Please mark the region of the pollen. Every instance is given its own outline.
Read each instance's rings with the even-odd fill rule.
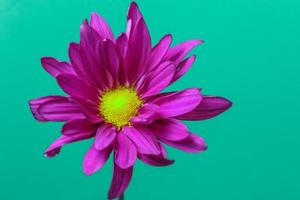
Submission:
[[[129,125],[130,119],[135,116],[137,115],[138,111],[142,104],[142,101],[134,88],[126,87],[120,87],[115,89],[109,90],[104,92],[100,98],[100,102],[99,107],[100,116],[103,118],[106,123],[110,123],[117,127],[119,129],[126,125]]]

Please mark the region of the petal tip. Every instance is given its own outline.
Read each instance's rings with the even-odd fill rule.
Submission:
[[[233,106],[233,102],[227,99],[228,103],[228,108],[232,107]]]
[[[231,107],[232,107],[233,103],[233,102],[228,99],[223,97],[218,97],[223,100],[223,108],[221,113],[226,111],[227,110]]]
[[[202,44],[206,41],[199,39],[198,39],[198,43],[201,44]]]
[[[93,11],[91,12],[91,16],[99,16],[99,14],[97,12]]]
[[[87,176],[91,176],[94,172],[92,171],[88,171],[90,170],[83,169],[83,173]]]
[[[34,103],[34,99],[30,100],[28,100],[28,104],[31,112],[34,118],[37,120],[41,122],[45,122],[46,121],[44,117],[38,112],[39,108],[39,105],[38,105]]]
[[[60,153],[60,148],[57,149],[47,150],[44,152],[44,156],[48,158],[53,158]]]
[[[133,1],[130,3],[129,10],[134,9],[140,10],[139,9],[138,4],[134,1]]]
[[[41,60],[41,64],[43,65],[48,61],[46,60],[52,59],[53,59],[53,58],[45,56],[46,57],[43,57],[39,60]]]
[[[164,37],[169,39],[170,40],[174,39],[173,38],[172,34],[166,34]]]
[[[134,0],[132,3],[131,1],[129,8],[128,7],[127,18],[128,20],[134,18],[135,18],[136,21],[138,18],[142,18],[142,15],[138,6],[136,2]]]

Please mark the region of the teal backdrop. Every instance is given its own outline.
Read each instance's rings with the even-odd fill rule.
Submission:
[[[224,96],[232,100],[235,104],[229,111],[211,120],[186,123],[191,130],[205,138],[209,147],[206,152],[198,154],[188,154],[175,149],[168,148],[169,157],[177,160],[171,167],[157,168],[137,162],[131,184],[126,193],[126,200],[184,200],[188,199],[225,200],[300,200],[300,194],[300,54],[300,0],[183,0],[143,0],[138,2],[151,32],[154,43],[166,33],[173,33],[174,43],[194,38],[200,38],[206,41],[192,52],[198,56],[197,61],[188,73],[168,90],[174,90],[197,86],[203,88],[203,93]],[[130,0],[67,0],[0,0],[0,69],[1,77],[0,120],[1,126],[0,149],[0,200],[97,200],[106,199],[112,172],[111,160],[95,175],[85,176],[82,171],[82,159],[92,141],[86,141],[65,146],[60,154],[54,159],[45,158],[42,153],[52,141],[60,135],[60,123],[40,123],[34,120],[28,108],[28,99],[51,94],[63,94],[52,77],[45,72],[40,65],[40,56],[52,56],[68,61],[67,55],[68,43],[79,39],[79,26],[84,18],[88,18],[91,11],[96,11],[105,17],[117,35],[125,28],[125,16]]]

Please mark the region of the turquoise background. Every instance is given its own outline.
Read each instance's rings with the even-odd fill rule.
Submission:
[[[193,38],[205,39],[205,43],[193,51],[198,57],[197,61],[189,72],[168,90],[181,89],[195,86],[203,88],[203,93],[225,96],[234,102],[232,109],[217,118],[207,121],[187,123],[192,131],[203,136],[209,145],[207,152],[198,154],[189,154],[173,149],[169,149],[169,158],[175,158],[176,162],[173,166],[162,168],[151,167],[137,162],[131,184],[126,193],[126,200],[169,200],[196,199],[219,200],[300,200],[300,128],[299,124],[300,114],[300,0],[187,0],[183,1],[167,0],[146,0],[138,2],[152,34],[154,43],[166,33],[173,33],[175,43]],[[67,50],[69,42],[78,40],[80,23],[93,11],[101,13],[111,25],[116,34],[125,29],[126,11],[130,1],[126,0],[103,1],[75,0],[70,1],[54,0],[0,0],[0,68],[1,78],[0,119],[1,127],[0,150],[0,200],[7,200],[95,200],[106,199],[111,177],[111,161],[98,173],[89,177],[83,174],[81,165],[83,157],[91,141],[86,141],[65,146],[60,155],[53,159],[44,158],[43,152],[52,141],[60,135],[60,123],[38,123],[31,115],[27,103],[28,99],[51,94],[63,94],[55,82],[40,66],[40,57],[48,55],[67,60]]]

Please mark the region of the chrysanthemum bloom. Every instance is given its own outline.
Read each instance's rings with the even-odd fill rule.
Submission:
[[[112,181],[108,196],[109,199],[116,198],[123,194],[131,179],[134,164],[137,159],[154,166],[165,166],[171,164],[175,161],[167,159],[164,144],[192,153],[204,151],[207,147],[203,139],[199,136],[190,132],[180,120],[204,120],[220,114],[231,106],[231,102],[221,97],[202,95],[199,88],[191,88],[180,91],[158,94],[164,89],[182,76],[191,66],[195,60],[195,56],[185,57],[192,48],[202,43],[202,40],[192,40],[170,47],[172,36],[167,34],[153,48],[150,35],[142,15],[136,4],[132,3],[128,11],[126,32],[115,38],[110,28],[101,16],[92,12],[90,24],[86,19],[80,27],[80,43],[71,43],[69,49],[70,64],[50,57],[44,57],[41,61],[43,66],[48,73],[54,77],[67,96],[54,95],[30,100],[30,107],[35,118],[40,121],[60,121],[65,122],[61,130],[62,135],[52,143],[45,153],[47,157],[52,157],[59,153],[63,145],[77,141],[93,138],[94,142],[84,157],[83,166],[84,174],[91,175],[101,168],[108,159],[110,154],[113,153],[114,168]]]

